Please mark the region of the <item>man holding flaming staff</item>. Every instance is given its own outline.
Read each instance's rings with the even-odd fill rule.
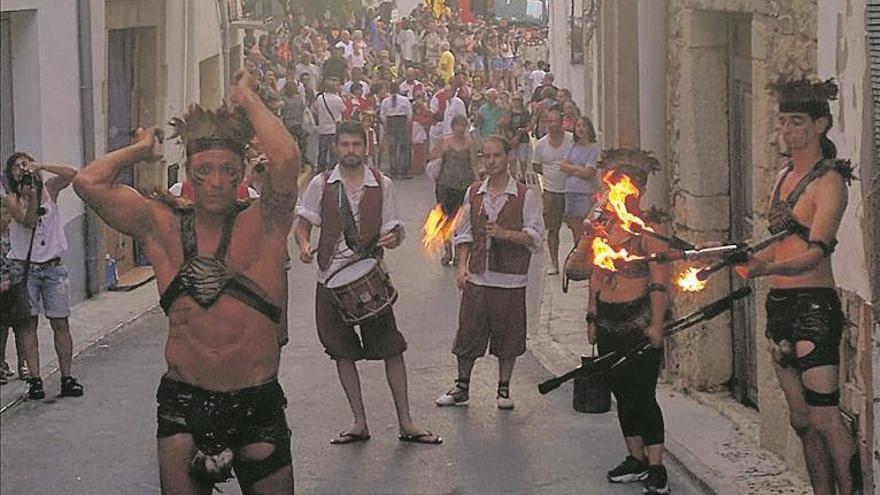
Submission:
[[[606,224],[594,226],[595,236],[593,244],[594,260],[600,257],[599,247],[605,246],[630,256],[617,263],[604,264],[591,272],[587,321],[589,343],[597,343],[600,354],[631,349],[641,343],[647,335],[654,348],[628,365],[609,372],[609,385],[617,400],[618,417],[629,454],[622,463],[607,473],[607,479],[615,484],[643,481],[645,494],[664,494],[669,492],[667,473],[662,463],[664,451],[664,425],[662,413],[655,396],[662,352],[664,324],[668,311],[668,265],[635,258],[667,251],[667,244],[654,236],[637,235],[630,224],[632,220],[641,221],[642,214],[638,199],[647,184],[648,175],[659,169],[659,163],[648,152],[632,149],[611,149],[604,152],[599,164],[600,168],[606,170],[605,181],[610,187],[631,182],[635,190],[625,196],[617,208],[624,209],[615,215],[609,215]],[[644,227],[662,233],[661,225],[649,220]]]
[[[838,386],[839,345],[845,322],[835,284],[830,256],[837,242],[835,238],[847,203],[847,186],[852,177],[851,162],[836,159],[836,148],[826,134],[833,123],[828,101],[836,98],[838,89],[832,80],[815,82],[796,80],[779,83],[774,86],[779,98],[778,130],[789,154],[772,190],[769,214],[769,229],[772,234],[788,230],[789,235],[754,255],[745,264],[735,267],[738,274],[745,278],[769,277],[771,289],[767,297],[767,331],[775,369],[789,406],[791,424],[801,439],[812,486],[816,494],[833,494],[837,484],[838,493],[849,494],[862,493],[862,476],[858,452],[839,414],[838,406],[840,394]]]

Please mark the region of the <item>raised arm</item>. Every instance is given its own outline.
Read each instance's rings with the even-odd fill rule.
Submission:
[[[135,135],[135,143],[98,158],[79,171],[73,182],[74,190],[83,200],[97,212],[99,216],[113,228],[128,235],[141,239],[147,238],[154,230],[156,208],[168,208],[156,202],[151,201],[144,197],[134,189],[126,185],[116,183],[117,176],[122,169],[137,162],[154,160],[158,155],[156,149],[158,145],[157,128],[146,129],[138,128]]]
[[[262,101],[256,93],[256,81],[252,75],[244,69],[235,74],[236,83],[232,91],[233,102],[245,111],[268,159],[268,179],[259,201],[262,215],[264,228],[274,232],[283,232],[285,237],[291,228],[297,195],[297,183],[300,167],[300,152],[294,140],[281,121]]]
[[[46,188],[53,200],[57,199],[58,193],[72,183],[77,174],[77,169],[71,166],[60,164],[49,164],[39,163],[34,165],[34,172],[45,170],[55,175],[45,182]]]
[[[9,212],[11,217],[17,222],[29,228],[33,228],[36,224],[38,219],[37,210],[39,205],[36,188],[26,185],[22,185],[18,196],[11,193],[6,195],[3,199],[4,206]]]

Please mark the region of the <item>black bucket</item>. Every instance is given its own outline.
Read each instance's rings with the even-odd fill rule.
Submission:
[[[598,372],[583,376],[579,376],[574,379],[573,404],[574,410],[584,413],[605,413],[611,410],[611,393],[607,381],[607,374],[603,372]],[[581,356],[583,366],[589,366],[594,358],[593,356]]]

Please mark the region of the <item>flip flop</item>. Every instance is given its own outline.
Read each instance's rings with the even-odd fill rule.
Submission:
[[[440,436],[436,436],[431,432],[426,430],[426,433],[412,434],[399,434],[399,441],[403,442],[423,444],[436,445],[441,444],[443,440]]]
[[[364,442],[371,439],[371,435],[368,433],[361,434],[341,432],[337,437],[330,440],[331,445],[342,445],[360,442]]]

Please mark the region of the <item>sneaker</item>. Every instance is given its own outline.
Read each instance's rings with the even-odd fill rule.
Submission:
[[[61,390],[60,397],[81,397],[84,393],[82,385],[72,376],[61,377]]]
[[[647,476],[643,483],[643,493],[648,494],[666,494],[670,493],[668,482],[668,476],[665,466],[661,465],[653,466],[647,466]]]
[[[514,401],[509,397],[509,389],[504,395],[500,390],[496,396],[497,404],[498,409],[505,410],[509,410],[514,409]]]
[[[616,483],[630,483],[645,480],[648,476],[648,467],[642,462],[632,456],[628,456],[624,461],[612,470],[607,473],[607,478],[609,482]]]
[[[469,399],[469,393],[467,388],[461,388],[457,383],[453,388],[441,396],[435,401],[436,405],[441,407],[461,405],[466,404]]]
[[[28,385],[27,396],[29,400],[41,400],[45,398],[45,392],[43,388],[43,384],[41,378],[27,378]]]
[[[14,376],[15,374],[13,371],[12,372],[8,363],[4,361],[0,366],[0,376],[6,378]]]

